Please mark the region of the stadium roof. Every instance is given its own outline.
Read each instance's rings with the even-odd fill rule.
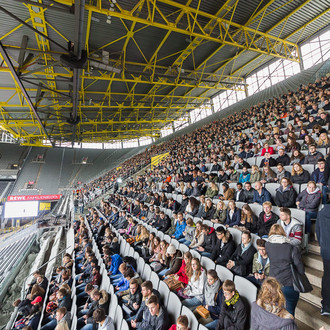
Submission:
[[[265,63],[277,58],[293,61],[300,61],[298,45],[328,25],[330,21],[330,10],[328,0],[271,0],[267,1],[259,0],[105,0],[12,0],[0,2],[0,94],[1,128],[10,132],[23,143],[39,146],[44,141],[103,141],[129,139],[145,136],[158,137],[160,129],[202,104],[208,104],[212,96],[226,89],[245,90],[245,76]]]

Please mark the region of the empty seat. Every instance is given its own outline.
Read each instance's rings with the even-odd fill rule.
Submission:
[[[149,264],[145,264],[144,267],[143,271],[141,276],[144,281],[146,281],[150,279],[151,273],[152,272],[151,268]]]
[[[229,280],[233,280],[234,276],[232,272],[228,269],[225,267],[220,265],[216,265],[215,269],[218,275],[218,276],[222,282],[223,282],[228,279]]]
[[[160,280],[158,275],[153,270],[150,275],[149,281],[150,280],[152,282],[153,286],[154,289],[158,290],[158,288]]]
[[[121,306],[118,305],[116,311],[114,319],[115,328],[118,330],[121,330],[122,329],[121,324],[122,326],[123,316],[123,312]]]
[[[189,329],[198,329],[199,325],[199,323],[196,317],[192,311],[187,307],[186,306],[182,306],[182,310],[181,313],[182,315],[186,315],[189,321]]]
[[[143,274],[144,266],[145,268],[145,263],[144,259],[140,257],[137,262],[137,271],[140,276]]]
[[[114,294],[112,295],[111,296],[111,297],[109,309],[109,315],[114,321],[115,313],[116,315],[116,311],[118,304],[118,297]]]
[[[250,306],[250,309],[252,306],[252,302],[256,301],[257,293],[257,287],[251,282],[245,278],[240,276],[235,276],[234,281],[236,288],[240,295],[246,299]]]
[[[205,270],[215,269],[215,264],[210,258],[203,256],[202,256],[200,261],[202,266]]]
[[[193,249],[190,249],[190,253],[192,254],[193,258],[196,258],[200,260],[201,258],[201,256],[199,252]]]
[[[241,237],[242,233],[239,229],[233,228],[228,228],[228,229],[232,235],[233,238],[236,244],[237,245],[241,243]]]
[[[129,330],[129,326],[126,320],[124,319],[123,318],[121,326],[121,330]]]
[[[189,251],[189,247],[183,244],[179,244],[179,250],[183,253],[188,252]]]
[[[161,281],[159,281],[158,288],[158,292],[159,292],[161,297],[162,303],[165,306],[167,306],[170,292],[169,288],[165,282]]]
[[[169,316],[170,322],[170,324],[175,324],[178,317],[181,313],[182,306],[181,302],[179,298],[175,293],[171,292],[170,291],[167,306],[167,311]]]

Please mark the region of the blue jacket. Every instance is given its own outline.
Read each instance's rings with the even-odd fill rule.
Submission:
[[[253,199],[253,203],[255,203],[255,202],[261,205],[265,202],[267,201],[272,202],[272,199],[270,193],[264,188],[262,188],[262,191],[260,196],[256,190],[255,189]]]
[[[111,275],[115,275],[119,273],[119,270],[118,270],[121,263],[123,262],[121,256],[119,254],[115,254],[111,256],[111,261],[112,259],[111,265],[109,270],[111,273]]]
[[[311,180],[316,182],[317,183],[321,183],[325,185],[327,184],[325,177],[325,173],[326,173],[325,171],[321,172],[320,171],[318,167],[316,170],[314,170],[311,176]]]
[[[118,221],[119,217],[119,212],[115,212],[117,213],[114,213],[110,216],[109,221],[112,225],[113,224]]]
[[[248,173],[248,174],[244,176],[243,173],[241,173],[239,178],[239,182],[242,183],[249,182],[250,180],[250,173]]]
[[[241,220],[241,209],[240,209],[236,207],[234,211],[234,213],[232,218],[231,220],[229,214],[230,210],[228,208],[227,211],[226,225],[229,225],[229,227],[232,227],[236,225],[239,225]]]
[[[119,292],[124,291],[129,289],[129,280],[128,280],[122,275],[119,282],[118,281],[117,287],[119,288],[118,291]]]
[[[184,220],[180,226],[179,220],[176,224],[176,227],[175,231],[173,235],[176,239],[179,239],[183,237],[183,233],[186,227],[186,221]]]

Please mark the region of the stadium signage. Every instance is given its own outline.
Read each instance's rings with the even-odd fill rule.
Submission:
[[[8,196],[7,201],[29,201],[46,200],[58,200],[60,199],[62,195],[60,194],[53,194],[51,195],[26,195],[12,196]]]

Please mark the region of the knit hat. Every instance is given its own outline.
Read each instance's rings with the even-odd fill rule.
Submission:
[[[170,254],[175,254],[176,253],[176,249],[174,245],[172,244],[170,244],[167,249],[167,253]]]

